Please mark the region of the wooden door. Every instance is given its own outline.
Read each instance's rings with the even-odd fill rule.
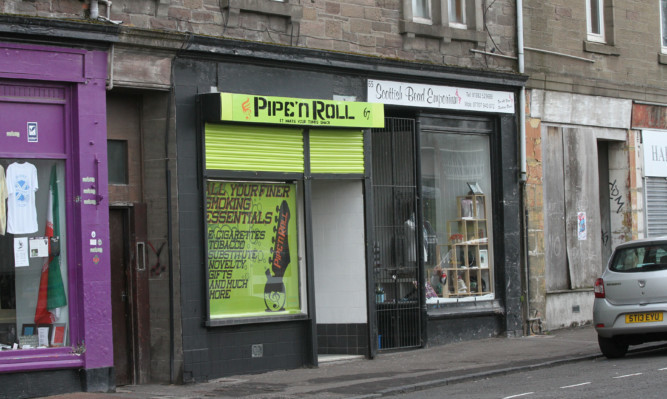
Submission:
[[[131,318],[129,302],[128,255],[127,243],[129,214],[127,209],[110,209],[109,214],[110,243],[111,279],[112,309],[114,364],[117,386],[133,384],[133,357],[130,335]]]

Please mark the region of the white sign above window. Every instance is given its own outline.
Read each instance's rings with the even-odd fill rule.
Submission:
[[[486,90],[412,83],[372,80],[368,80],[367,102],[371,102],[412,107],[448,109],[454,110],[511,114],[515,113],[515,95],[511,92]]]
[[[647,130],[642,130],[644,167],[644,176],[667,177],[667,131]]]

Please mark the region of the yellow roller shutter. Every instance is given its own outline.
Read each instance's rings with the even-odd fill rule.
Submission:
[[[359,130],[317,129],[312,129],[310,132],[310,157],[311,173],[364,174],[364,160],[363,131]]]
[[[213,124],[205,124],[205,155],[206,169],[213,170],[262,171],[304,173],[303,138],[301,129]]]

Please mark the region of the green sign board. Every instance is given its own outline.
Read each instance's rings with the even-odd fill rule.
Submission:
[[[219,101],[220,121],[225,121],[309,126],[371,128],[379,128],[384,127],[384,105],[379,103],[354,102],[265,96],[229,93],[215,93],[215,101]],[[207,98],[212,98],[212,94],[206,94]]]
[[[210,319],[253,317],[301,313],[297,243],[296,208],[296,186],[292,184],[269,183],[229,182],[209,180],[207,184],[207,208],[208,294]]]

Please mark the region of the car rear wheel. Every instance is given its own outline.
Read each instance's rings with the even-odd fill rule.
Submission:
[[[618,338],[607,338],[598,336],[598,341],[600,349],[603,355],[609,358],[620,358],[624,356],[627,352],[629,345],[620,341]]]

